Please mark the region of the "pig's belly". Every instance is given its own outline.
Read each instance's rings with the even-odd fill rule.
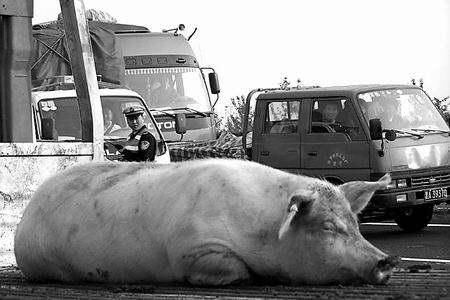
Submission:
[[[112,282],[131,282],[135,281],[158,282],[168,282],[179,281],[172,273],[165,248],[157,240],[147,236],[137,237],[134,233],[126,231],[119,233],[112,233],[107,230],[104,231],[100,230],[97,236],[93,235],[91,238],[81,235],[79,239],[66,248],[68,261],[80,271],[85,276],[85,280],[103,281]]]
[[[40,215],[37,210],[24,215],[17,232],[15,244],[15,252],[18,265],[27,277],[40,280],[52,279],[67,281],[122,282],[171,282],[180,280],[172,272],[164,244],[159,233],[154,228],[142,226],[142,220],[136,217],[123,216],[119,217],[107,216],[103,218],[93,218],[75,209],[70,209],[63,212],[55,212],[51,217]]]

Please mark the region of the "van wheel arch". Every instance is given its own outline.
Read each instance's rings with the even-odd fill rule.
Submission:
[[[335,185],[340,185],[344,183],[344,181],[339,178],[333,177],[325,177],[324,179],[329,182]]]

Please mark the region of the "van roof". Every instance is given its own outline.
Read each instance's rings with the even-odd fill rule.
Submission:
[[[65,98],[72,97],[76,97],[76,91],[73,89],[69,90],[65,90],[43,91],[36,91],[32,92],[32,102],[35,103],[39,102],[40,100],[47,99]],[[131,90],[122,88],[116,88],[112,89],[106,88],[102,88],[104,89],[99,89],[100,96],[123,96],[143,98],[139,94]]]
[[[400,89],[412,88],[416,89],[420,89],[420,87],[412,85],[380,84],[368,84],[366,85],[354,85],[340,86],[320,87],[316,87],[300,89],[295,88],[288,90],[281,90],[271,91],[264,93],[260,94],[257,98],[258,100],[269,99],[281,99],[294,98],[317,97],[330,97],[339,96],[352,97],[360,93],[368,92],[377,90]]]

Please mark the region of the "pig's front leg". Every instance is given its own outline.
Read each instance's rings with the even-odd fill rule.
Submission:
[[[233,251],[226,247],[218,244],[207,244],[192,249],[186,254],[182,255],[181,262],[185,280],[194,285],[213,285],[211,286],[237,284],[249,280],[250,276],[247,268],[244,262]]]

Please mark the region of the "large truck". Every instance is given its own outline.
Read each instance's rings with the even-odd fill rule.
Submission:
[[[369,205],[360,216],[361,221],[378,221],[392,219],[405,231],[412,232],[425,228],[432,218],[434,205],[450,201],[450,130],[443,117],[433,104],[428,95],[420,87],[407,85],[356,85],[337,87],[307,87],[284,90],[278,89],[258,89],[251,92],[247,97],[242,146],[251,160],[296,174],[302,174],[322,178],[336,184],[357,180],[377,180],[386,173],[391,173],[392,181],[387,190],[377,192]],[[250,142],[248,137],[250,103],[257,94]]]
[[[160,32],[151,32],[148,28],[141,26],[115,23],[111,21],[112,17],[101,19],[107,14],[92,10],[88,10],[88,24],[90,33],[94,46],[95,60],[101,61],[105,60],[105,64],[111,66],[110,70],[103,69],[106,74],[102,74],[105,81],[115,76],[115,83],[122,84],[133,90],[142,96],[154,115],[160,128],[168,141],[176,142],[185,141],[206,141],[216,139],[214,108],[220,91],[217,73],[211,68],[200,68],[199,63],[188,41],[179,31],[184,29],[184,25],[179,25],[177,29]],[[70,74],[70,68],[65,58],[64,43],[64,32],[58,28],[62,20],[34,26],[36,39],[40,40],[45,35],[47,40],[36,45],[42,48],[41,55],[59,67],[49,70],[48,64],[43,64],[44,60],[38,61],[33,67],[33,73],[45,78],[45,73],[57,72],[61,75]],[[179,116],[183,114],[184,130],[177,130]],[[109,55],[102,55],[102,50],[110,48]],[[212,99],[212,95],[217,95],[216,99]],[[97,72],[101,73],[97,65]],[[41,78],[36,78],[38,83]],[[46,48],[52,48],[51,52]],[[112,32],[114,36],[108,35]]]

